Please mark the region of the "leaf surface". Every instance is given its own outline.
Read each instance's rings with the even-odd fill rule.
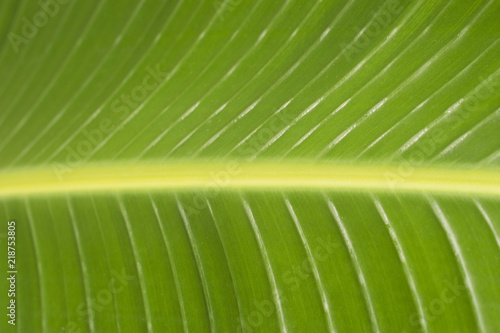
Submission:
[[[16,326],[3,317],[0,327],[9,332],[500,332],[500,25],[500,1],[368,1],[234,0],[212,1],[5,1],[0,5],[0,219],[5,223],[0,232],[1,248],[9,247],[8,220],[16,222]],[[0,282],[2,304],[9,305],[9,280]],[[3,266],[5,272],[13,270],[5,259]]]

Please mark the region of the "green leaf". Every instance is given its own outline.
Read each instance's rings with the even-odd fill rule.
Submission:
[[[1,282],[2,332],[399,332],[500,332],[500,1],[327,0],[323,1],[279,0],[72,1],[62,0],[22,1],[6,0],[0,6],[0,239],[5,277]]]

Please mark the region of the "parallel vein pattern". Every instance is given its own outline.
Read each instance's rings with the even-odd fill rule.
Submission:
[[[202,0],[123,1],[4,0],[0,6],[0,221],[16,221],[16,325],[1,321],[1,332],[446,332],[500,332],[500,34],[500,0],[416,0]],[[9,280],[0,280],[2,304],[9,304]],[[12,247],[7,229],[0,223],[1,248]]]

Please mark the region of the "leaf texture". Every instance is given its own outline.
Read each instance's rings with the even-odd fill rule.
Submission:
[[[16,325],[9,324],[5,314],[0,326],[5,332],[500,332],[500,22],[500,1],[323,0],[121,1],[6,1],[0,6],[0,208],[2,249],[9,246],[7,221],[16,221]],[[2,304],[10,304],[9,279],[0,282]]]

